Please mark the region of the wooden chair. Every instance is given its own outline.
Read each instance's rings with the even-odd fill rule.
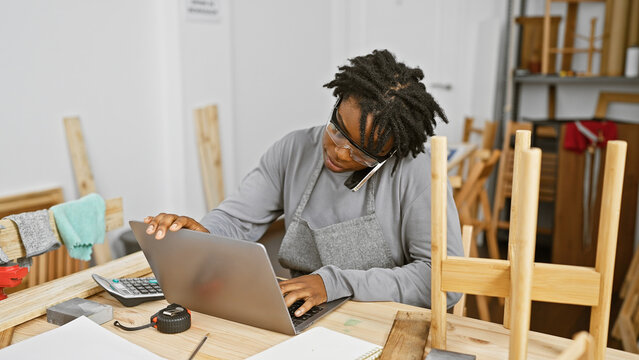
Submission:
[[[493,121],[486,121],[483,128],[477,128],[473,126],[474,121],[474,117],[466,117],[465,120],[462,138],[462,143],[471,143],[473,135],[478,135],[480,138],[480,144],[473,156],[461,162],[458,166],[457,175],[464,178],[464,172],[466,168],[470,169],[475,162],[480,159],[485,159],[490,155],[490,151],[493,149],[497,128],[497,123]]]
[[[529,123],[508,122],[506,126],[501,154],[499,161],[493,205],[491,220],[492,220],[490,233],[496,233],[501,229],[510,230],[510,222],[501,220],[502,211],[508,211],[506,207],[508,199],[513,204],[513,189],[514,149],[512,146],[512,139],[515,135],[517,131],[522,130],[532,131],[532,125]],[[551,153],[542,153],[542,163],[540,183],[539,198],[539,202],[553,202],[555,199],[557,170],[557,154]],[[537,130],[537,136],[544,137],[557,137],[556,131],[551,127],[539,127]],[[552,235],[554,229],[550,228],[538,228],[536,232],[546,235]]]
[[[477,235],[483,231],[488,247],[490,257],[496,259],[500,258],[495,229],[492,228],[491,209],[486,188],[486,183],[492,173],[500,155],[500,150],[493,150],[489,158],[485,160],[479,160],[474,163],[467,179],[455,196],[455,202],[460,218],[461,225],[471,225],[473,230],[470,252],[470,257],[478,257],[477,242]],[[482,296],[476,296],[479,318],[485,321],[490,321],[490,312],[487,298]],[[480,219],[479,212],[479,203],[481,207],[483,218]]]
[[[406,311],[398,311],[396,315],[382,352],[380,356],[380,360],[410,359],[423,359],[424,351],[430,328],[430,320],[425,312],[417,311],[408,312]],[[462,239],[464,252],[464,256],[468,257],[471,243],[472,233],[472,226],[467,225],[462,227]],[[464,293],[453,309],[453,314],[460,316],[465,316],[466,308],[466,296]]]
[[[593,338],[588,332],[582,331],[575,335],[573,339],[573,343],[566,349],[561,353],[557,360],[590,360],[594,358]]]
[[[477,257],[476,237],[483,230],[486,234],[490,258],[500,259],[495,230],[492,228],[491,209],[486,188],[486,183],[492,173],[495,166],[500,156],[500,150],[493,150],[489,158],[485,160],[481,160],[475,163],[472,167],[468,177],[455,197],[455,203],[460,216],[461,225],[472,225],[474,230],[473,237],[473,241],[470,252],[470,256]],[[481,208],[483,215],[483,220],[479,219],[477,204],[481,204]]]
[[[15,260],[26,256],[26,251],[22,243],[17,227],[13,221],[9,220],[0,220],[0,226],[3,228],[0,231],[0,246],[10,260]],[[105,223],[107,231],[117,229],[123,225],[123,211],[121,198],[114,198],[106,201]],[[8,328],[0,333],[0,349],[11,342],[13,332],[13,328]],[[49,220],[55,236],[60,239],[53,213],[49,210]],[[2,304],[2,300],[0,300],[0,305]],[[50,268],[47,265],[46,269]],[[45,286],[45,283],[40,286]]]
[[[432,144],[431,195],[432,278],[431,282],[432,306],[432,319],[431,330],[433,347],[442,349],[446,348],[446,292],[450,291],[487,296],[510,298],[510,303],[505,314],[505,323],[511,328],[510,345],[510,359],[523,359],[526,355],[531,300],[588,306],[592,307],[590,326],[596,359],[603,359],[606,348],[616,243],[618,229],[621,194],[627,144],[622,141],[609,141],[607,146],[598,239],[597,260],[595,268],[542,263],[534,263],[534,249],[541,163],[541,151],[523,146],[530,137],[530,131],[518,131],[515,152],[513,191],[516,195],[513,201],[511,219],[511,235],[509,243],[509,260],[448,257],[446,253],[446,140],[441,137],[434,137]],[[510,316],[511,307],[515,316]]]

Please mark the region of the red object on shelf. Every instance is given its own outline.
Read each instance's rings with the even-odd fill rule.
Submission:
[[[20,284],[22,280],[28,273],[29,269],[26,267],[21,267],[17,265],[12,265],[14,266],[0,267],[0,300],[6,299],[7,295],[4,292],[4,288],[10,287],[14,287]]]

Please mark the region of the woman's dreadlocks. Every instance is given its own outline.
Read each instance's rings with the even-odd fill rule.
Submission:
[[[433,136],[437,117],[441,118],[444,122],[448,122],[444,112],[420,80],[424,78],[423,70],[416,68],[410,68],[395,59],[394,55],[387,50],[374,50],[371,54],[350,59],[350,65],[341,66],[334,79],[323,86],[329,88],[334,88],[333,95],[345,99],[352,96],[358,101],[362,111],[360,125],[361,145],[371,152],[378,154],[389,139],[392,139],[397,158],[401,159],[411,153],[413,157],[424,151],[424,145],[428,136]],[[373,114],[373,123],[368,139],[364,139],[367,114]],[[399,161],[396,161],[393,172],[397,166]]]

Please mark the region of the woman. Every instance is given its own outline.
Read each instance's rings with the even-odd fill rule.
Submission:
[[[294,315],[301,316],[315,305],[346,296],[363,301],[394,301],[425,307],[430,307],[430,157],[424,146],[428,136],[433,136],[437,116],[447,122],[443,111],[420,81],[424,76],[420,69],[407,67],[386,50],[375,50],[371,54],[350,59],[350,65],[340,67],[335,79],[324,86],[332,89],[337,100],[327,124],[290,133],[273,145],[262,157],[258,166],[244,178],[237,192],[226,199],[199,222],[187,217],[164,213],[144,219],[149,225],[147,232],[161,239],[166,232],[186,228],[239,239],[257,241],[273,221],[283,214],[287,228],[279,253],[280,264],[292,271],[293,279],[281,282],[280,286],[288,307],[298,300],[306,300]],[[460,226],[450,187],[448,193],[448,254],[462,255]],[[459,298],[459,294],[449,294],[448,302],[451,307]]]

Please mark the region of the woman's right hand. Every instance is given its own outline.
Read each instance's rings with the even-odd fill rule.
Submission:
[[[203,226],[192,218],[184,216],[180,216],[173,214],[160,213],[154,217],[152,216],[148,216],[143,219],[145,223],[149,224],[146,230],[147,235],[155,233],[155,239],[163,239],[167,231],[176,231],[182,228],[208,233],[209,231]]]

